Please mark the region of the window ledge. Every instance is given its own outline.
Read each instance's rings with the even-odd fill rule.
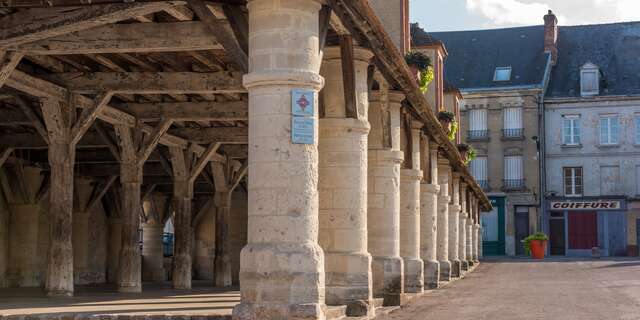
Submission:
[[[597,147],[600,148],[618,148],[622,145],[618,144],[598,144]]]
[[[490,141],[490,139],[489,137],[485,137],[475,138],[467,137],[466,141],[467,140],[469,142],[486,142]]]
[[[511,137],[507,136],[502,136],[501,139],[503,141],[521,141],[525,140],[525,137],[523,136],[515,136]]]
[[[562,143],[561,148],[568,148],[566,149],[575,148],[581,148],[584,146],[581,144],[563,144]]]

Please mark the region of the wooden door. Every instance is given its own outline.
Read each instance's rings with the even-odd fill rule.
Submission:
[[[597,216],[597,212],[569,212],[568,217],[569,249],[589,250],[594,247],[598,246],[598,237]]]
[[[549,222],[550,233],[549,235],[550,241],[549,239],[550,253],[552,255],[566,255],[565,246],[565,221],[562,217],[562,219],[550,219]]]

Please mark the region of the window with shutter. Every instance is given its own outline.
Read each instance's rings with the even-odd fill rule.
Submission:
[[[503,109],[503,137],[523,137],[522,112],[522,108],[518,107],[509,107]]]
[[[488,189],[488,166],[487,157],[478,157],[470,162],[470,169],[471,173],[478,183],[484,189]]]
[[[469,128],[468,137],[471,139],[480,139],[488,137],[487,122],[487,109],[473,109],[469,111]]]
[[[524,188],[523,165],[523,161],[522,156],[518,155],[516,156],[505,156],[504,161],[504,185],[505,189],[510,190],[515,190]]]

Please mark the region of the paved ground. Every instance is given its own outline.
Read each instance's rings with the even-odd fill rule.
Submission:
[[[123,315],[184,315],[215,316],[230,315],[233,307],[240,302],[240,295],[238,291],[230,291],[217,288],[195,286],[192,290],[184,291],[171,290],[169,283],[162,285],[156,285],[144,286],[142,294],[127,294],[117,293],[112,287],[106,286],[80,287],[76,289],[76,295],[71,298],[46,298],[42,290],[26,289],[6,289],[0,290],[0,320],[3,316],[14,315],[29,315],[50,318],[54,316],[72,313],[86,316],[102,314]]]
[[[445,288],[428,293],[412,302],[402,309],[376,319],[447,320],[474,320],[489,319],[493,320],[536,319],[616,320],[640,319],[640,260],[623,259],[609,260],[546,260],[542,262],[534,262],[528,259],[513,259],[498,261],[485,261],[468,277]]]

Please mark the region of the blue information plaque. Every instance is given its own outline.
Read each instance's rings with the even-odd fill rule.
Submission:
[[[293,116],[292,119],[292,126],[291,135],[292,143],[297,144],[313,144],[314,140],[315,130],[314,131],[315,123],[315,119],[312,117],[301,117]]]
[[[311,90],[303,89],[292,89],[292,115],[295,116],[304,116],[302,117],[314,116],[315,102],[315,91]]]

